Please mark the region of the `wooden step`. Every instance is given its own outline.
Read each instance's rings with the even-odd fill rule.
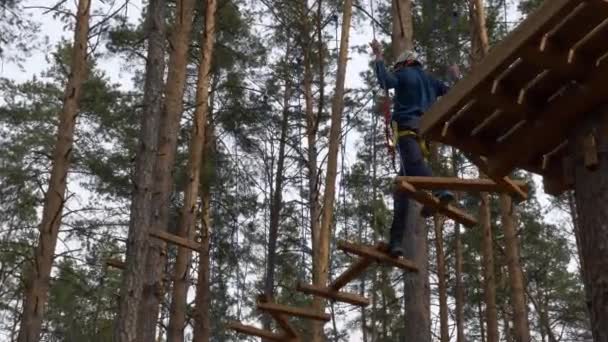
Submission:
[[[273,341],[282,342],[289,341],[289,338],[287,338],[283,335],[274,333],[270,331],[261,329],[251,326],[242,324],[238,322],[229,322],[226,326],[227,329],[233,330],[246,335],[254,336],[262,338],[266,340]]]
[[[107,266],[110,266],[119,269],[123,269],[123,271],[126,267],[126,264],[122,261],[118,259],[110,258],[105,260],[105,262]]]
[[[488,163],[486,158],[469,153],[465,153],[466,157],[470,160],[486,175],[490,175],[492,179],[498,186],[502,188],[504,192],[510,193],[515,196],[516,199],[524,200],[524,201],[528,199],[528,190],[526,186],[525,190],[522,186],[519,186],[518,182],[512,180],[506,176],[502,177],[498,177],[492,176],[488,171]]]
[[[427,177],[401,176],[396,178],[396,182],[403,180],[409,183],[419,190],[448,190],[468,192],[495,192],[499,193],[506,192],[519,195],[517,191],[512,188],[505,189],[505,187],[489,179],[463,179],[451,177]],[[512,181],[517,187],[526,193],[529,191],[528,185],[522,181]]]
[[[439,199],[424,191],[418,190],[412,185],[404,180],[400,179],[396,184],[398,191],[406,192],[410,197],[423,205],[436,211],[468,227],[471,227],[477,225],[477,221],[474,217],[463,211],[449,204],[447,206],[440,203]]]
[[[338,291],[345,286],[350,282],[360,276],[375,260],[368,258],[359,258],[356,262],[350,265],[348,269],[335,279],[330,286],[331,290]]]
[[[311,308],[304,308],[292,307],[284,305],[274,303],[270,302],[258,302],[256,307],[260,310],[265,311],[269,313],[275,313],[298,317],[308,319],[327,322],[331,319],[329,314],[323,313],[318,313]]]
[[[331,288],[325,287],[317,287],[312,285],[300,283],[297,287],[297,290],[304,293],[325,298],[358,306],[365,307],[370,304],[370,300],[357,294],[337,291]]]
[[[200,244],[190,240],[164,231],[156,230],[151,230],[149,233],[151,236],[176,245],[182,247],[190,249],[197,252],[201,250],[201,246]]]
[[[290,323],[288,318],[286,315],[276,312],[268,312],[286,334],[284,335],[294,338],[298,338],[298,334],[297,332]],[[257,299],[259,303],[267,303],[271,302],[271,298],[269,298],[262,294]]]
[[[374,247],[354,244],[346,241],[338,241],[337,248],[346,252],[358,255],[364,258],[372,259],[382,263],[388,264],[406,270],[417,272],[418,268],[413,261],[402,258],[395,258],[386,253],[386,245],[381,245]]]

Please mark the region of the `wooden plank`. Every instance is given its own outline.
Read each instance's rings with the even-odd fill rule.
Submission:
[[[238,322],[230,322],[225,325],[226,329],[233,330],[246,335],[254,336],[262,338],[268,340],[272,341],[283,342],[286,340],[284,335],[277,334],[272,332],[247,325],[244,325]]]
[[[419,267],[413,262],[403,258],[396,258],[392,257],[386,252],[386,248],[380,246],[375,248],[373,247],[355,244],[345,241],[339,241],[337,245],[338,249],[342,250],[348,253],[359,255],[361,257],[370,259],[409,271],[417,272]]]
[[[274,303],[270,302],[258,302],[256,307],[260,310],[265,311],[269,313],[276,313],[308,319],[327,322],[331,320],[330,314],[316,312],[313,308],[304,308],[292,307],[284,305]]]
[[[302,283],[297,284],[297,290],[304,293],[313,295],[337,301],[342,302],[348,303],[357,306],[365,307],[370,304],[370,300],[364,297],[357,294],[337,291],[331,288],[327,287],[318,287]]]
[[[440,203],[439,199],[424,191],[418,191],[415,187],[403,180],[401,180],[396,183],[397,191],[402,191],[408,193],[411,198],[428,207],[468,227],[477,225],[477,221],[474,217],[463,211],[449,204],[447,206]]]
[[[588,170],[592,171],[596,170],[599,165],[599,161],[598,154],[597,145],[595,137],[592,133],[588,133],[583,139],[583,144],[584,154],[583,152],[585,166]]]
[[[487,159],[473,154],[467,153],[466,155],[468,159],[472,161],[481,171],[483,173],[488,176],[501,187],[502,187],[505,193],[509,193],[516,194],[515,199],[520,200],[528,200],[528,193],[522,189],[513,181],[509,177],[505,176],[501,177],[493,177],[489,174],[488,169],[488,164]]]
[[[190,249],[197,252],[201,250],[201,245],[195,242],[164,231],[156,230],[151,230],[149,233],[151,236],[162,240],[176,245],[182,247]]]
[[[473,69],[471,73],[455,85],[451,90],[431,107],[429,111],[422,117],[421,126],[421,132],[424,136],[438,125],[442,125],[446,117],[463,105],[468,99],[469,94],[473,94],[485,84],[494,74],[507,67],[514,61],[517,53],[534,40],[540,40],[543,34],[549,30],[573,9],[581,1],[565,0],[551,0],[546,1],[509,35],[490,51],[487,57]]]
[[[396,182],[403,180],[409,183],[418,189],[425,190],[448,190],[470,192],[496,192],[500,193],[504,192],[515,193],[519,193],[514,189],[505,189],[505,187],[498,184],[494,181],[489,179],[463,179],[451,177],[425,177],[401,176],[396,178]],[[524,181],[513,181],[514,184],[520,189],[526,193],[530,190],[528,186]]]
[[[542,154],[550,150],[562,142],[566,133],[570,130],[577,121],[577,117],[582,114],[586,115],[591,113],[597,107],[605,103],[608,96],[608,87],[604,84],[608,73],[608,63],[595,68],[590,68],[589,75],[584,83],[565,92],[563,96],[559,96],[538,115],[540,121],[534,122],[526,122],[519,130],[500,143],[496,148],[503,152],[488,161],[488,172],[491,177],[501,177],[511,172],[517,164],[527,164],[534,156]]]
[[[339,277],[334,280],[330,286],[334,291],[338,291],[346,285],[351,281],[355,279],[369,267],[373,262],[373,260],[368,258],[359,258],[355,263],[351,264],[347,270],[342,273]]]
[[[126,264],[122,261],[118,259],[108,258],[110,259],[106,259],[106,265],[119,269],[123,269],[123,271],[126,267]]]
[[[290,323],[288,317],[282,314],[275,312],[271,312],[269,313],[285,333],[288,337],[295,338],[299,336],[297,332]],[[267,297],[267,296],[263,294],[257,297],[258,303],[267,303],[271,302],[271,298]]]

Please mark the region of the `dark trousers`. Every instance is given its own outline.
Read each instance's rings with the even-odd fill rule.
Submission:
[[[424,176],[428,177],[432,176],[432,172],[426,163],[419,145],[415,137],[411,136],[400,137],[397,149],[399,154],[400,164],[399,176]],[[399,192],[394,192],[394,202],[393,221],[390,232],[390,243],[401,245],[406,228],[407,229],[406,225],[408,212],[409,199],[407,194]]]

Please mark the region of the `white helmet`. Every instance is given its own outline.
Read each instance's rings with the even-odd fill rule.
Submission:
[[[418,55],[415,51],[411,50],[405,50],[404,52],[399,55],[395,61],[396,65],[398,63],[402,63],[408,61],[418,61]]]

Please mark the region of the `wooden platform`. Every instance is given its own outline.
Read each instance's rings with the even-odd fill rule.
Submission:
[[[424,190],[447,190],[467,192],[495,192],[499,193],[506,192],[513,194],[514,190],[505,188],[491,179],[464,179],[449,177],[419,177],[409,176],[401,177],[402,176],[396,178],[395,182],[405,181],[412,185],[417,189]],[[512,181],[516,186],[526,193],[530,190],[528,186],[524,181]]]
[[[329,299],[337,301],[351,304],[356,306],[360,306],[364,307],[370,305],[370,300],[357,294],[338,291],[330,287],[317,287],[310,285],[301,283],[297,285],[297,290],[304,293]]]
[[[248,325],[244,325],[238,322],[231,322],[226,325],[226,329],[233,330],[246,335],[254,336],[262,338],[266,340],[280,342],[291,341],[289,337],[284,334],[280,334],[274,333],[270,331],[257,328],[253,326]]]
[[[417,190],[414,186],[402,179],[398,179],[395,184],[396,188],[396,191],[401,191],[405,192],[413,199],[426,206],[468,227],[471,227],[477,225],[477,220],[473,216],[449,204],[445,205],[440,203],[439,199],[433,196],[429,193],[421,190]]]
[[[272,314],[280,314],[318,321],[327,322],[331,320],[330,315],[325,313],[317,313],[314,309],[310,308],[306,308],[294,307],[278,304],[270,302],[258,302],[256,307],[260,310],[265,311]]]
[[[507,37],[490,51],[489,55],[447,94],[436,103],[422,118],[421,133],[428,138],[448,144],[487,160],[487,174],[497,183],[516,168],[522,168],[544,176],[546,192],[557,194],[569,188],[570,184],[566,182],[562,166],[568,150],[568,140],[570,132],[582,116],[608,110],[608,89],[606,82],[608,75],[608,2],[604,0],[547,0]]]

